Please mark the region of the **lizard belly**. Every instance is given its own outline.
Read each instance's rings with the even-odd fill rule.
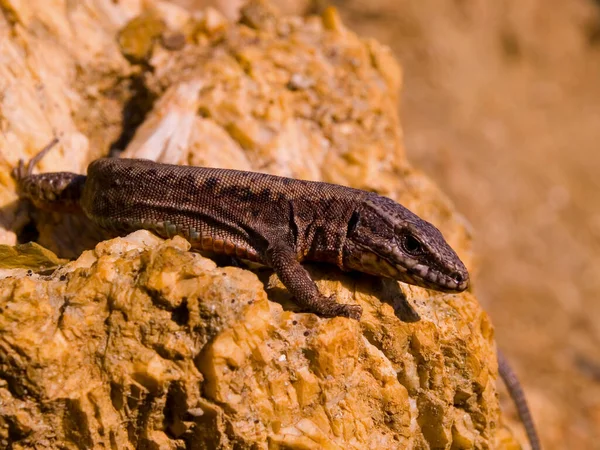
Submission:
[[[110,229],[120,234],[131,232],[142,229],[148,230],[165,239],[171,238],[177,235],[182,237],[189,241],[194,250],[211,252],[220,255],[230,256],[254,262],[263,262],[255,248],[243,239],[229,236],[221,230],[211,230],[207,224],[199,223],[197,227],[185,226],[168,220],[160,221],[151,219],[138,221],[119,218],[112,218],[104,216],[95,216],[88,214],[92,219],[105,229]]]
[[[203,235],[198,241],[193,241],[186,237],[192,245],[193,249],[212,252],[216,254],[231,256],[242,259],[254,262],[262,262],[262,261],[257,252],[249,246],[239,242],[235,242],[231,240],[216,238],[207,235]]]

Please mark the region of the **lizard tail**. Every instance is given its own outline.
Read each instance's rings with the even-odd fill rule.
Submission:
[[[532,450],[541,450],[541,445],[533,419],[522,387],[515,373],[503,353],[498,348],[497,353],[499,372],[501,377],[506,385],[511,397],[515,404],[520,418],[525,428],[528,439]]]

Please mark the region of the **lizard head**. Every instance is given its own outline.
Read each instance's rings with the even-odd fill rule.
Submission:
[[[354,211],[348,223],[347,236],[344,245],[344,268],[395,279],[404,282],[444,292],[461,292],[469,286],[469,275],[467,269],[454,251],[445,240],[440,231],[431,224],[421,219],[404,207],[388,198],[372,194]]]

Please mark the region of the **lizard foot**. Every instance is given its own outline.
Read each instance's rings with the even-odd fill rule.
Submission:
[[[24,160],[20,159],[17,166],[11,171],[11,175],[18,183],[26,177],[32,175],[32,171],[35,166],[45,155],[50,150],[59,142],[59,139],[55,137],[54,139],[35,155],[31,159],[26,165]]]
[[[335,294],[328,297],[322,296],[317,304],[311,305],[311,311],[324,317],[338,317],[338,316],[350,318],[356,320],[360,320],[362,313],[362,307],[358,305],[345,304],[337,303]]]
[[[359,321],[361,317],[363,312],[362,307],[358,305],[354,305],[340,304],[340,312],[336,315],[350,318]]]

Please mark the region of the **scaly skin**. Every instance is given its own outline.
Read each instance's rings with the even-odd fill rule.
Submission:
[[[436,228],[391,199],[369,192],[326,183],[305,181],[251,172],[161,164],[145,160],[108,158],[96,160],[89,165],[87,176],[64,172],[31,175],[33,167],[56,142],[54,141],[25,165],[21,162],[14,172],[21,196],[30,200],[39,208],[55,211],[81,211],[103,228],[122,234],[144,228],[166,238],[179,235],[189,240],[193,248],[259,262],[271,266],[301,307],[325,317],[343,316],[359,320],[362,313],[361,306],[336,303],[334,297],[324,297],[300,262],[313,261],[335,264],[342,270],[353,270],[389,278],[443,292],[459,292],[468,288],[469,280],[467,269]],[[515,399],[522,417],[531,417],[525,403],[517,401],[521,396]],[[500,367],[505,378],[513,373],[502,358]],[[532,421],[525,420],[529,436],[536,436]],[[541,448],[536,441],[532,441],[533,450]]]

